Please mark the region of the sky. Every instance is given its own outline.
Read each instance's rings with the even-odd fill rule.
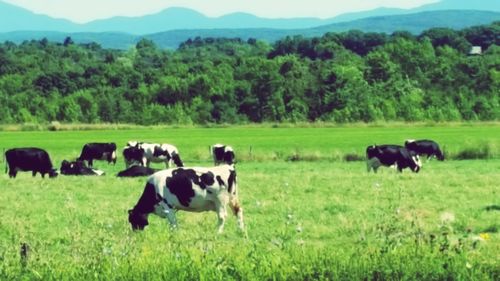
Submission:
[[[98,19],[102,19],[117,16],[140,16],[158,12],[169,7],[184,7],[196,10],[207,16],[216,17],[235,12],[247,12],[261,17],[274,18],[309,17],[326,18],[333,17],[342,13],[368,10],[380,7],[403,8],[413,8],[440,0],[309,0],[0,0],[24,8],[36,13],[48,15],[52,17],[68,19],[75,22],[83,23]]]

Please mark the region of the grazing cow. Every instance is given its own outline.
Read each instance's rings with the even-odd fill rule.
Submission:
[[[131,165],[135,162],[137,162],[144,166],[149,167],[151,162],[158,163],[164,162],[167,168],[168,168],[174,164],[178,167],[183,167],[184,165],[180,157],[178,150],[175,146],[168,144],[146,143],[133,141],[129,141],[126,146],[124,150],[124,156],[127,167]],[[133,146],[136,149],[132,149]]]
[[[63,160],[61,164],[60,172],[64,175],[91,176],[100,176],[105,174],[104,171],[94,169],[87,167],[83,161],[74,161],[70,162],[66,160]]]
[[[414,152],[419,155],[426,155],[428,160],[433,156],[434,156],[440,161],[444,161],[444,156],[439,146],[435,141],[429,140],[409,140],[405,141],[405,147],[409,150]]]
[[[148,218],[149,214],[153,213],[163,218],[167,218],[172,226],[176,227],[175,211],[179,210],[183,210],[192,212],[215,211],[218,217],[218,230],[220,234],[223,231],[224,223],[227,216],[226,205],[229,204],[233,212],[238,219],[239,227],[244,231],[243,214],[243,210],[239,203],[238,197],[236,173],[234,165],[222,165],[210,168],[175,168],[159,171],[148,178],[147,182],[142,195],[133,209],[129,210],[129,220],[133,230],[143,230],[148,223]]]
[[[219,165],[223,163],[228,164],[233,164],[235,161],[235,155],[232,147],[220,144],[217,144],[213,145],[211,150],[215,166]]]
[[[418,155],[415,154],[403,147],[398,145],[373,145],[366,148],[367,162],[367,168],[368,172],[373,168],[375,174],[380,166],[389,166],[396,165],[398,171],[402,172],[403,169],[408,167],[414,172],[418,173],[421,167],[421,164]]]
[[[133,165],[131,166],[125,170],[121,171],[117,174],[117,177],[133,177],[148,176],[153,174],[158,171],[154,169],[147,167],[137,165]]]
[[[147,160],[145,157],[145,152],[143,148],[139,148],[137,144],[133,146],[126,146],[123,150],[123,156],[125,161],[126,167],[126,168],[131,167],[135,165],[141,165],[146,166]]]
[[[113,164],[116,164],[116,143],[86,143],[83,147],[80,157],[76,160],[82,161],[86,160],[88,162],[88,166],[91,167],[93,166],[93,160],[107,160],[108,163],[113,162]]]
[[[38,148],[14,148],[6,151],[5,155],[8,166],[9,177],[14,178],[16,177],[18,171],[32,171],[33,178],[38,171],[44,179],[46,173],[52,178],[57,176],[57,171],[53,168],[51,160],[48,154],[45,150]],[[5,171],[7,173],[7,165]]]

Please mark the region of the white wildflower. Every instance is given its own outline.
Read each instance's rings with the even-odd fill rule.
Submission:
[[[455,221],[455,217],[453,213],[447,212],[443,212],[440,217],[442,224],[451,223]]]

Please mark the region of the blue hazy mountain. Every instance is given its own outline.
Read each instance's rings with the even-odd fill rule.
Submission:
[[[153,33],[171,30],[184,29],[213,29],[236,28],[273,28],[286,29],[307,28],[322,25],[330,22],[329,21],[315,18],[269,19],[257,17],[251,14],[245,13],[234,13],[215,18],[211,18],[191,9],[181,8],[169,8],[158,13],[139,17],[115,17],[108,19],[93,21],[84,25],[84,30],[92,32],[112,31],[115,32],[126,32],[136,34],[142,34]]]
[[[301,35],[305,37],[321,36],[327,32],[341,32],[356,29],[368,32],[384,32],[389,34],[399,30],[406,30],[418,34],[427,29],[435,27],[448,27],[456,30],[476,25],[487,24],[500,20],[500,12],[444,10],[446,11],[426,11],[412,14],[385,16],[366,18],[345,22],[336,23],[307,29],[280,29],[258,28],[206,29],[179,29],[144,35],[133,35],[124,33],[108,32],[103,33],[97,32],[78,32],[74,33],[31,31],[0,33],[0,42],[8,40],[18,43],[32,39],[39,40],[45,37],[50,41],[63,42],[66,36],[70,36],[76,43],[83,43],[96,42],[106,48],[129,49],[143,37],[153,40],[159,47],[176,49],[180,43],[190,38],[201,37],[213,37],[240,38],[244,40],[254,38],[272,43],[287,36]]]
[[[336,23],[345,22],[367,18],[408,14],[425,11],[446,10],[468,10],[493,11],[500,12],[500,0],[482,0],[478,1],[462,0],[443,0],[439,2],[426,5],[413,9],[378,8],[373,10],[343,14],[329,19],[307,18],[297,18],[275,19],[262,18],[246,13],[234,13],[219,17],[211,18],[191,9],[181,8],[169,8],[154,14],[137,17],[114,17],[106,19],[93,21],[85,24],[79,24],[63,19],[55,19],[48,16],[37,14],[22,8],[0,1],[0,32],[25,31],[89,32],[120,32],[136,34],[148,34],[180,29],[232,29],[249,28],[296,29],[304,29]]]
[[[27,30],[43,30],[66,31],[78,31],[79,25],[68,20],[62,19],[57,19],[44,15],[36,14],[28,10],[12,5],[0,1],[0,32],[5,32]]]
[[[317,34],[322,34],[328,32],[341,32],[355,29],[367,32],[381,32],[389,34],[395,31],[408,31],[414,34],[418,34],[425,30],[436,27],[443,27],[458,30],[472,26],[487,24],[500,20],[500,12],[469,10],[436,10],[432,11],[425,11],[417,13],[372,17],[326,25],[317,27],[311,29]]]
[[[500,0],[475,0],[477,1],[469,0],[443,0],[438,2],[425,5],[414,9],[416,11],[421,11],[426,10],[424,11],[443,10],[474,10],[489,11],[500,12]]]

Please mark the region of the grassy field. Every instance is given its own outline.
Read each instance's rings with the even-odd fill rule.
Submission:
[[[224,234],[216,235],[216,217],[214,213],[178,213],[179,229],[171,230],[165,220],[152,216],[149,225],[143,233],[132,233],[127,218],[127,210],[134,206],[143,190],[145,179],[118,179],[113,176],[124,167],[121,160],[114,166],[100,162],[96,165],[107,172],[107,176],[82,178],[60,176],[55,179],[32,178],[30,173],[20,173],[15,180],[2,173],[0,180],[0,280],[328,280],[500,280],[500,152],[500,125],[492,124],[454,125],[433,126],[364,126],[317,128],[277,128],[263,127],[150,129],[38,132],[0,132],[0,148],[35,146],[46,149],[58,167],[62,159],[75,159],[84,143],[95,141],[113,141],[122,147],[129,139],[171,143],[177,145],[186,165],[210,165],[208,146],[218,142],[231,144],[237,152],[240,199],[244,207],[248,238],[244,238],[237,230],[235,218],[229,218]],[[449,158],[482,158],[474,160],[429,161],[418,175],[405,170],[401,175],[388,168],[383,169],[377,174],[367,173],[364,161],[347,162],[342,160],[348,154],[363,156],[367,144],[401,143],[408,138],[429,138],[440,142]],[[23,243],[30,247],[26,260],[21,258],[20,250]]]

